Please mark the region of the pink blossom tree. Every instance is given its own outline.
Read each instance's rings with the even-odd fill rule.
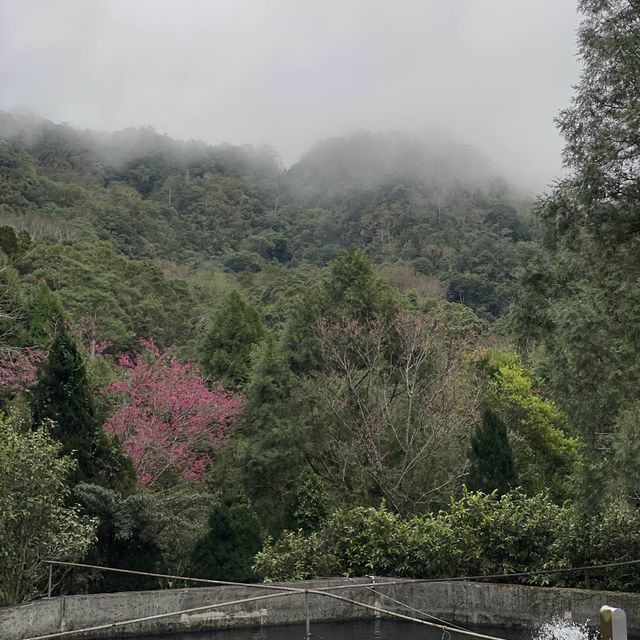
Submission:
[[[120,437],[125,450],[131,457],[138,473],[140,483],[147,486],[158,485],[178,475],[190,479],[200,479],[213,458],[215,451],[227,441],[230,430],[239,418],[242,400],[221,387],[207,388],[192,363],[180,364],[168,352],[159,350],[151,340],[142,343],[145,353],[138,353],[132,358],[126,355],[120,356],[119,363],[126,371],[122,380],[107,385],[102,391],[119,399],[119,406],[105,425],[105,430]]]
[[[38,367],[43,361],[45,357],[45,353],[40,350],[32,348],[25,348],[23,349],[9,350],[0,354],[0,394],[14,394],[33,385],[36,380]]]

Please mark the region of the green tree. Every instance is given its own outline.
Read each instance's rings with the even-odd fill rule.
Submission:
[[[91,480],[97,476],[96,459],[96,451],[98,444],[98,426],[96,418],[95,407],[83,359],[73,339],[62,325],[58,330],[50,348],[48,356],[39,373],[37,384],[34,391],[33,410],[34,424],[39,425],[50,419],[54,424],[52,434],[62,443],[63,451],[66,455],[72,454],[77,458],[78,466],[74,473],[75,482]]]
[[[59,297],[50,290],[44,282],[28,288],[26,307],[27,307],[28,329],[31,342],[43,346],[47,345],[56,332],[56,328],[62,325],[65,319],[65,313]]]
[[[341,251],[331,265],[329,275],[325,287],[329,312],[352,316],[363,321],[379,313],[389,314],[396,308],[395,296],[392,288],[384,281],[376,277],[373,266],[363,253],[357,249],[352,248]]]
[[[29,430],[4,417],[0,417],[0,604],[5,605],[18,603],[41,592],[47,572],[46,560],[80,561],[94,539],[95,521],[80,515],[77,509],[66,505],[70,492],[68,478],[75,464],[70,456],[61,456],[62,446],[52,438],[44,428]]]
[[[33,394],[32,413],[34,425],[40,425],[50,420],[52,424],[52,435],[61,442],[63,454],[74,456],[78,463],[72,474],[72,482],[98,482],[130,492],[135,484],[135,475],[130,461],[122,452],[118,442],[109,438],[100,428],[96,415],[96,410],[83,358],[74,340],[64,326],[60,325],[49,350],[47,358],[41,367]]]
[[[639,101],[636,83],[640,74],[637,56],[637,46],[640,33],[637,3],[627,0],[579,0],[578,5],[583,17],[578,33],[579,55],[582,62],[582,74],[570,107],[561,112],[557,121],[565,140],[564,159],[571,172],[554,190],[542,210],[543,219],[549,223],[549,232],[580,242],[580,233],[584,231],[602,246],[626,242],[640,232],[635,206],[640,195],[637,179],[637,164],[640,151],[640,133],[637,123]]]
[[[223,498],[212,510],[209,519],[209,532],[197,545],[193,553],[193,575],[213,579],[247,582],[255,581],[256,577],[252,568],[254,556],[260,550],[262,542],[260,524],[254,510],[246,500],[236,495]]]
[[[165,568],[162,562],[162,555],[155,538],[160,525],[161,515],[152,509],[151,501],[143,494],[133,494],[125,497],[117,492],[94,484],[80,483],[73,489],[73,496],[79,503],[84,513],[100,521],[96,531],[96,540],[89,550],[84,561],[93,564],[111,567],[151,572],[162,572]],[[82,572],[72,580],[76,589],[79,581],[86,581],[85,588],[93,592],[105,592],[161,588],[161,582],[155,577],[124,575],[110,572],[86,574]]]
[[[472,490],[490,493],[496,490],[500,496],[507,493],[511,487],[516,486],[516,478],[512,451],[505,424],[491,409],[485,408],[482,415],[482,422],[478,426],[471,440],[470,458],[471,466],[466,485]]]
[[[8,226],[0,226],[0,250],[4,252],[9,258],[13,258],[18,253],[19,247],[18,239],[13,228]]]
[[[294,374],[301,375],[310,372],[319,366],[320,360],[320,347],[316,335],[316,327],[321,314],[319,304],[311,295],[299,295],[290,307],[282,338],[282,349],[289,367]]]
[[[513,451],[515,470],[519,485],[528,493],[533,494],[548,489],[556,499],[564,499],[568,494],[572,477],[577,470],[580,462],[580,440],[569,435],[570,429],[566,415],[551,401],[543,397],[535,384],[531,371],[523,365],[517,354],[494,349],[484,351],[477,363],[485,379],[484,393],[487,404],[505,423]]]
[[[84,513],[99,520],[95,542],[88,551],[85,561],[93,564],[118,568],[186,575],[191,568],[191,555],[196,544],[207,532],[207,518],[211,496],[199,487],[187,484],[176,485],[158,493],[143,492],[127,495],[93,484],[80,483],[73,490],[73,498],[78,501]],[[153,577],[131,576],[109,572],[93,573],[80,572],[73,577],[75,587],[82,580],[86,580],[85,588],[93,592],[117,591],[161,588],[166,582]]]
[[[293,382],[293,378],[285,360],[278,347],[270,336],[267,336],[257,350],[254,365],[251,371],[249,382],[246,392],[246,406],[247,422],[251,424],[252,430],[260,430],[266,428],[282,417],[291,393]]]
[[[268,336],[258,348],[246,391],[246,405],[244,419],[239,429],[235,444],[236,462],[239,466],[244,488],[266,529],[278,531],[288,524],[288,498],[294,487],[297,476],[305,462],[299,440],[300,433],[296,426],[295,403],[292,397],[295,381],[279,346]]]
[[[309,467],[305,467],[298,476],[295,486],[292,490],[291,518],[295,529],[300,529],[308,533],[318,529],[326,519],[329,513],[330,499],[326,483],[318,474]]]
[[[203,372],[207,375],[221,380],[224,386],[238,388],[247,382],[251,364],[251,354],[253,347],[263,339],[265,331],[258,312],[254,307],[244,302],[237,291],[233,291],[213,317],[211,328],[205,334],[202,342],[200,362]]]
[[[525,343],[542,345],[543,351],[537,354],[541,370],[555,399],[580,431],[588,459],[584,467],[585,506],[593,509],[604,490],[596,486],[617,469],[611,466],[605,474],[602,453],[621,424],[620,417],[636,400],[640,379],[640,227],[637,213],[640,191],[637,178],[640,153],[640,134],[637,121],[640,104],[636,88],[640,75],[637,54],[640,27],[637,3],[624,0],[580,0],[579,7],[583,15],[578,35],[582,74],[570,107],[561,112],[557,122],[565,140],[564,159],[569,172],[542,201],[538,211],[545,245],[524,272],[514,315],[515,325]]]

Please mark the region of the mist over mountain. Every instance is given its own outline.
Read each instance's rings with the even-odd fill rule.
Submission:
[[[471,147],[457,143],[442,133],[434,131],[429,135],[413,135],[402,132],[373,133],[361,131],[346,137],[337,137],[317,142],[288,171],[289,182],[302,193],[321,195],[326,198],[338,197],[350,191],[373,188],[394,180],[400,180],[428,185],[447,187],[457,184],[474,184],[479,186],[493,178],[490,160],[479,151]]]
[[[492,315],[502,314],[508,301],[507,287],[529,235],[528,201],[493,174],[490,161],[477,150],[452,141],[438,131],[420,138],[403,132],[374,133],[360,132],[315,143],[290,169],[283,168],[274,149],[266,146],[207,145],[197,141],[176,141],[149,128],[109,132],[82,131],[27,114],[3,112],[0,117],[4,188],[0,196],[0,223],[35,234],[82,241],[107,240],[129,257],[172,261],[192,265],[212,263],[234,272],[259,271],[272,263],[290,266],[328,264],[344,246],[360,246],[376,263],[401,263],[435,281],[452,299],[465,300]]]
[[[541,191],[561,172],[561,141],[552,119],[567,102],[579,68],[574,55],[574,35],[578,17],[574,0],[421,2],[353,0],[349,5],[327,10],[325,3],[287,0],[223,2],[193,0],[188,11],[175,3],[140,0],[85,5],[81,0],[59,0],[54,4],[44,0],[0,1],[0,109],[27,108],[51,120],[102,131],[115,131],[149,124],[177,139],[273,145],[289,167],[316,141],[357,131],[422,131],[434,125],[452,133],[459,141],[482,149],[510,182],[533,192]]]
[[[0,112],[0,137],[17,142],[38,157],[48,148],[56,151],[70,162],[75,162],[80,169],[79,158],[84,155],[86,161],[97,163],[93,169],[99,174],[101,166],[119,170],[136,159],[148,157],[160,158],[167,164],[177,168],[205,162],[214,158],[226,158],[229,165],[238,165],[236,172],[250,169],[242,164],[251,164],[256,171],[261,163],[273,170],[278,170],[275,151],[265,145],[253,146],[224,144],[213,146],[197,140],[181,141],[159,133],[151,126],[132,128],[111,132],[76,128],[68,124],[55,123],[26,111]]]

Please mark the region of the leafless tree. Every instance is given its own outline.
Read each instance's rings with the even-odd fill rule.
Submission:
[[[474,336],[448,330],[439,314],[429,317],[401,314],[391,318],[380,316],[365,324],[351,319],[336,323],[321,319],[317,330],[326,371],[309,383],[309,390],[334,419],[324,430],[325,438],[317,464],[333,482],[349,487],[355,477],[367,478],[372,489],[398,511],[410,511],[427,507],[452,491],[465,473],[467,440],[476,418],[478,395],[464,361]]]

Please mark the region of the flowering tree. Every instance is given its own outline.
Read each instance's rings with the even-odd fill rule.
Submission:
[[[159,350],[151,340],[142,343],[146,353],[136,353],[133,358],[123,354],[119,359],[120,366],[127,370],[123,380],[109,384],[103,391],[120,398],[120,405],[105,425],[105,430],[121,438],[125,450],[131,457],[137,470],[140,483],[147,486],[160,484],[164,478],[179,475],[189,479],[199,479],[212,459],[213,452],[226,441],[230,429],[238,419],[241,406],[240,398],[219,387],[212,389],[206,387],[192,363],[181,364],[166,352]]]
[[[17,392],[34,384],[36,380],[38,366],[43,362],[45,355],[42,351],[31,348],[11,350],[4,353],[0,354],[0,394],[12,394]]]

